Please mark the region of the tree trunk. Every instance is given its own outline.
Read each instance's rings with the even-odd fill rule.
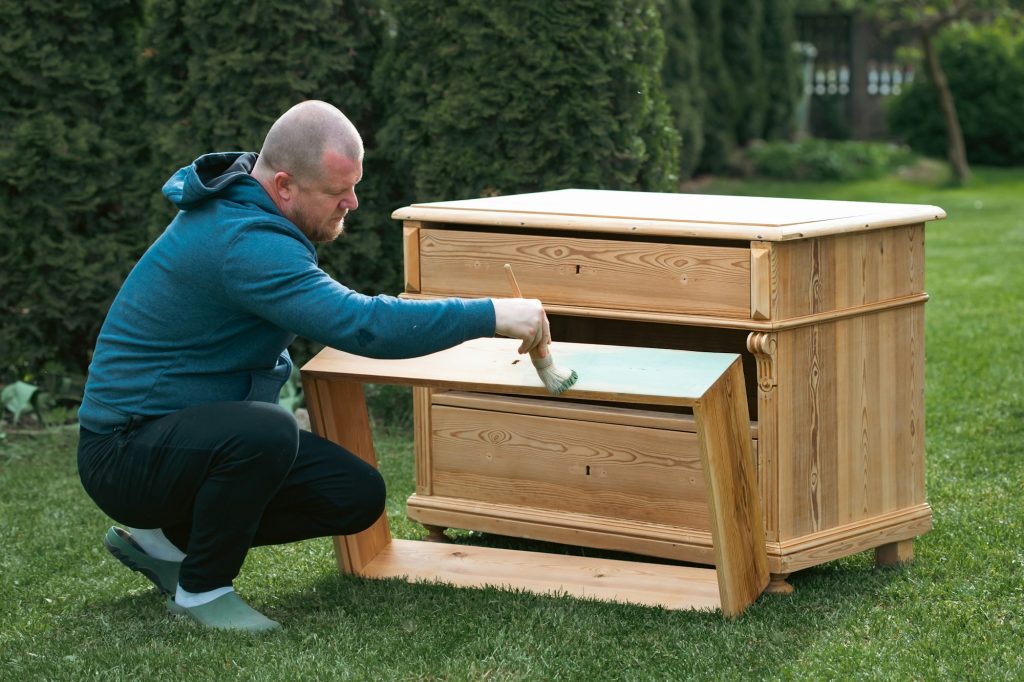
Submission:
[[[967,160],[963,135],[959,121],[954,100],[933,43],[933,36],[926,31],[921,31],[921,39],[930,78],[937,91],[945,122],[948,146],[948,159],[952,169],[955,181],[958,185],[964,185],[970,180],[971,172]]]

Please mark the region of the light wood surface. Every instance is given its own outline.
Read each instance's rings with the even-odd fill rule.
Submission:
[[[876,564],[880,566],[894,566],[907,563],[913,561],[913,543],[912,539],[909,539],[901,541],[888,543],[875,549]]]
[[[780,542],[768,542],[766,547],[770,570],[774,572],[790,572],[816,565],[868,549],[879,548],[896,543],[908,542],[900,550],[906,556],[912,556],[912,539],[930,531],[933,527],[931,507],[926,503],[868,517],[813,533],[806,534]]]
[[[773,266],[772,249],[770,243],[762,242],[754,242],[751,246],[750,287],[750,318],[754,320],[769,320],[772,316],[771,300],[772,296]]]
[[[919,306],[897,311],[887,311],[779,333],[774,363],[778,378],[774,398],[779,415],[776,450],[787,455],[777,460],[779,538],[784,540],[924,502],[924,443],[923,308]],[[765,420],[759,421],[763,439]]]
[[[551,345],[552,354],[565,366],[574,368],[580,374],[577,383],[562,395],[575,398],[666,405],[690,405],[707,391],[738,356],[727,353],[699,353],[684,351],[556,342]],[[313,376],[344,375],[352,380],[372,383],[426,385],[436,388],[498,392],[513,392],[525,395],[549,395],[529,359],[516,353],[520,341],[512,339],[491,338],[468,341],[454,348],[420,358],[401,360],[376,360],[327,348],[303,367],[303,371]]]
[[[377,462],[363,389],[360,383],[344,380],[322,380],[303,374],[304,390],[314,432],[342,446],[372,466],[377,467]],[[358,572],[391,541],[386,515],[382,515],[370,528],[358,534],[334,537],[334,542],[339,568],[346,572]]]
[[[599,513],[623,523],[665,526],[687,523],[697,535],[702,531],[695,519],[707,515],[716,570],[671,568],[667,575],[694,577],[690,585],[674,590],[674,608],[693,607],[699,581],[713,575],[719,597],[714,603],[727,616],[736,616],[755,600],[769,579],[741,361],[738,355],[563,343],[555,350],[591,379],[580,395],[601,401],[652,402],[652,397],[676,405],[692,405],[695,431],[650,429],[588,421],[584,435],[568,439],[562,419],[431,404],[430,392],[418,391],[415,405],[430,412],[429,430],[419,426],[417,441],[423,446],[429,432],[429,485],[417,487],[425,501],[448,496],[466,503],[517,506],[530,499],[557,514],[596,517]],[[376,466],[361,381],[411,382],[431,391],[440,387],[481,388],[480,374],[490,374],[483,387],[501,393],[529,393],[533,385],[506,358],[515,340],[485,339],[412,361],[374,361],[326,349],[303,368],[314,429]],[[335,540],[341,569],[362,575],[424,577],[450,581],[456,573],[467,584],[506,584],[537,591],[562,590],[601,598],[663,604],[632,592],[664,593],[660,567],[649,570],[644,564],[567,563],[536,554],[473,553],[474,561],[465,563],[463,554],[445,555],[393,542],[383,516],[370,530]],[[602,590],[610,573],[617,576],[614,591]],[[671,435],[670,439],[646,438],[647,432]],[[488,414],[491,420],[480,429],[479,415]],[[420,518],[439,531],[428,512]]]
[[[494,248],[523,261],[515,265],[521,279],[530,267],[551,320],[553,337],[562,341],[739,353],[744,361],[747,406],[757,437],[751,441],[769,568],[778,575],[874,547],[880,563],[913,557],[912,538],[931,529],[931,511],[924,500],[924,241],[924,222],[946,216],[935,206],[570,190],[411,206],[393,216],[446,239],[437,252],[446,258],[430,276],[441,290],[406,294],[412,298],[448,295],[489,295]],[[702,254],[744,252],[746,265],[708,268],[705,277],[718,280],[725,292],[711,293],[707,309],[694,306],[683,288],[669,282],[672,254]],[[508,425],[513,414],[558,418],[576,435],[604,419],[597,413],[564,411],[565,402],[531,404],[532,397],[520,402],[456,405],[493,413],[474,424],[480,434],[491,421]],[[603,524],[592,535],[601,547],[637,550],[636,536],[624,532],[617,547],[613,531]],[[639,416],[622,424],[642,432],[659,418]],[[453,506],[450,513],[468,528],[475,527],[471,511]],[[589,270],[603,270],[600,285],[575,286]],[[679,552],[704,552],[709,546],[691,538],[681,543]],[[510,518],[487,515],[478,524],[517,526]],[[581,529],[566,530],[550,519],[552,536],[570,538]],[[542,521],[535,519],[511,531],[538,534]],[[457,498],[445,496],[425,514],[442,517],[441,501],[454,505]],[[461,269],[460,281],[445,283],[445,266]],[[651,412],[655,405],[639,403],[624,410]],[[733,276],[746,268],[746,288]],[[500,278],[495,280],[495,293],[503,293]]]
[[[432,412],[432,486],[434,495],[606,516],[662,524],[684,525],[697,529],[708,529],[708,507],[697,434],[677,431],[669,437],[664,431],[596,422],[572,424],[557,418],[506,413],[501,414],[436,405]]]
[[[896,301],[923,293],[924,226],[915,224],[869,233],[838,235],[777,245],[773,249],[777,277],[791,286],[775,286],[772,307],[775,319],[782,320],[853,309],[860,310],[865,306]]]
[[[757,487],[755,463],[747,430],[749,419],[741,365],[738,358],[694,408],[694,416],[701,434],[700,445],[704,453],[703,461],[708,499],[714,502],[708,506],[714,543],[715,564],[719,571],[722,608],[725,613],[738,613],[760,593],[768,583],[767,555],[749,548],[765,546],[765,538]]]
[[[432,477],[433,460],[432,455],[432,423],[430,407],[433,393],[432,388],[416,386],[412,388],[414,414],[419,414],[424,416],[414,421],[414,444],[416,455],[416,492],[421,495],[431,495],[433,490]]]
[[[548,192],[419,204],[397,210],[391,216],[398,220],[414,220],[495,226],[520,229],[558,229],[593,233],[766,241],[797,240],[832,234],[875,230],[886,227],[942,219],[946,214],[940,207],[921,205],[772,198],[569,189]]]
[[[630,242],[523,234],[494,234],[422,227],[419,231],[420,293],[442,296],[508,296],[509,289],[503,266],[510,263],[523,290],[549,304],[575,305],[599,302],[600,307],[716,315],[746,319],[750,317],[750,251],[746,248],[648,242]]]
[[[432,524],[455,528],[471,528],[477,531],[571,545],[622,551],[642,556],[649,556],[714,566],[713,543],[710,530],[699,531],[686,525],[668,525],[617,518],[606,515],[585,514],[547,509],[517,504],[506,504],[433,495],[425,496],[413,495],[408,500],[408,517],[425,525]]]
[[[592,422],[696,433],[696,426],[692,414],[670,412],[651,409],[627,408],[564,400],[529,398],[483,394],[458,391],[444,391],[431,394],[431,404],[489,411],[567,419],[586,422]],[[757,423],[751,421],[749,432],[751,439],[757,439]]]
[[[419,253],[420,233],[420,222],[410,221],[403,226],[403,240],[405,257],[404,264],[405,291],[412,293],[419,292],[421,288],[420,261]]]
[[[833,320],[859,316],[868,313],[926,303],[930,298],[925,292],[837,310],[831,310],[774,321],[768,320],[742,320],[738,318],[669,313],[552,304],[543,306],[549,316],[555,314],[588,319],[606,319],[632,323],[647,323],[758,331],[778,331],[812,325]],[[414,300],[435,300],[443,297],[438,295],[418,294],[403,294],[399,297]]]
[[[380,578],[400,577],[412,582],[440,583],[462,587],[495,587],[521,590],[553,596],[570,595],[578,598],[620,602],[675,609],[712,610],[722,607],[716,573],[710,569],[665,565],[493,548],[394,540],[363,570],[363,576]]]

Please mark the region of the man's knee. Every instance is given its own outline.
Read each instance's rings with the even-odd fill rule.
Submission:
[[[251,456],[259,459],[261,466],[273,469],[289,470],[295,460],[299,443],[299,430],[295,418],[280,406],[267,403],[252,403],[247,409],[246,419],[238,425],[235,435],[241,450]]]
[[[343,508],[339,510],[337,521],[340,527],[337,534],[350,534],[359,532],[368,528],[381,516],[385,509],[386,489],[383,478],[377,470],[368,467],[366,472],[362,475],[358,485],[354,487],[354,491],[351,498],[343,502]]]

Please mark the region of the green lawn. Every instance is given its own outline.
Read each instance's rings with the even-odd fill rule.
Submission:
[[[68,429],[37,435],[11,433],[0,445],[0,679],[486,679],[684,679],[688,678],[919,679],[1024,679],[1024,520],[1020,502],[1024,485],[1024,332],[1024,171],[977,169],[973,186],[960,190],[894,179],[848,184],[720,183],[702,189],[709,192],[936,204],[950,217],[927,228],[927,257],[927,496],[935,511],[935,530],[917,541],[913,566],[879,571],[869,551],[795,574],[793,596],[764,596],[735,622],[716,614],[676,612],[495,591],[473,591],[339,576],[327,539],[252,551],[236,587],[250,602],[286,626],[264,638],[206,632],[167,615],[157,592],[108,556],[99,543],[109,521],[93,507],[78,484],[74,458],[76,434]],[[378,448],[390,489],[388,511],[396,536],[417,537],[421,530],[404,519],[404,501],[412,487],[411,432],[392,428],[378,430]]]

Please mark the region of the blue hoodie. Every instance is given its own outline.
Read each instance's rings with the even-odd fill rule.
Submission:
[[[283,216],[251,173],[257,154],[233,152],[206,154],[173,175],[163,187],[163,192],[181,211],[133,268],[112,304],[98,338],[79,415],[81,426],[96,433],[110,433],[132,416],[155,417],[205,403],[245,400],[275,402],[293,367],[286,349],[297,335],[352,353],[377,358],[402,358],[429,354],[496,331],[491,300],[406,301],[386,296],[366,297],[337,282],[318,267],[314,246],[295,225]]]

